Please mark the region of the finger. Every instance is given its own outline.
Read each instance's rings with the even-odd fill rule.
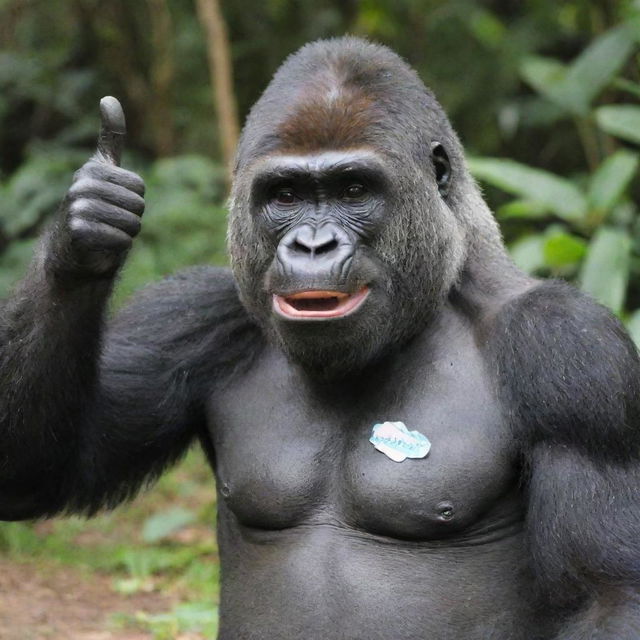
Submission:
[[[135,237],[140,232],[141,226],[141,222],[139,216],[129,211],[103,201],[97,200],[84,199],[77,201],[77,206],[73,208],[74,217],[80,217],[85,220],[98,223],[103,223],[125,232],[131,237]]]
[[[119,166],[126,132],[126,124],[123,110],[118,100],[111,96],[105,96],[100,102],[101,126],[98,140],[96,158],[97,160]]]
[[[107,164],[90,160],[77,172],[76,177],[80,179],[86,176],[111,183],[119,185],[141,196],[145,195],[145,187],[144,182],[140,176],[135,173],[122,168]]]
[[[112,251],[121,252],[129,249],[132,243],[131,237],[126,233],[107,224],[84,220],[79,218],[71,221],[70,226],[71,235],[73,244],[84,249],[96,251]]]
[[[144,212],[145,202],[142,197],[122,186],[110,183],[103,180],[98,180],[91,178],[83,178],[74,182],[68,193],[70,199],[82,198],[86,198],[94,200],[102,200],[129,211],[139,216]]]

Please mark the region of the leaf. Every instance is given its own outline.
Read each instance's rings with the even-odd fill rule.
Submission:
[[[621,230],[608,227],[601,227],[592,238],[587,256],[583,263],[580,275],[581,288],[602,303],[610,308],[617,314],[621,311],[625,299],[630,267],[631,238],[627,233]]]
[[[518,199],[508,202],[497,209],[496,214],[500,219],[527,219],[536,220],[543,219],[549,216],[549,211],[545,206],[538,202],[534,202],[527,200]]]
[[[570,181],[545,171],[527,166],[510,160],[491,158],[473,158],[468,161],[470,170],[477,179],[484,180],[505,191],[542,205],[562,219],[571,222],[579,222],[584,219],[587,208],[586,198],[578,188]]]
[[[640,348],[640,309],[632,313],[630,317],[626,320],[626,327],[630,334],[636,345]]]
[[[545,238],[541,235],[538,234],[525,237],[520,239],[510,246],[510,252],[513,260],[518,267],[527,273],[532,274],[545,266],[544,249]]]
[[[607,86],[622,67],[633,49],[633,40],[631,31],[627,26],[623,25],[606,32],[594,40],[570,65],[566,66],[554,59],[535,56],[524,58],[520,68],[521,77],[539,93],[574,115],[585,116],[589,114],[589,107],[594,98]]]
[[[589,184],[588,197],[591,208],[599,212],[609,212],[619,201],[638,168],[639,160],[637,154],[624,150],[619,150],[606,159],[592,176]]]
[[[143,528],[142,536],[145,542],[153,543],[169,536],[189,524],[193,523],[196,519],[196,514],[191,511],[180,508],[174,508],[153,515],[145,521]]]
[[[587,251],[587,243],[582,238],[566,233],[557,233],[547,237],[545,241],[543,250],[545,264],[554,269],[576,264],[583,258]]]
[[[575,59],[569,67],[561,90],[568,105],[573,105],[573,112],[585,115],[593,99],[607,86],[622,67],[633,49],[633,41],[630,30],[623,25],[609,30],[598,37]]]
[[[610,134],[640,145],[640,107],[633,105],[610,105],[598,108],[595,112],[596,120],[601,129]]]
[[[555,59],[538,56],[529,56],[524,58],[520,66],[520,74],[523,80],[529,84],[536,92],[562,107],[566,108],[562,94],[562,86],[565,80],[567,71],[567,67]]]

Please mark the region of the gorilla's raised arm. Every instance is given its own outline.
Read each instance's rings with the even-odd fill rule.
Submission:
[[[203,270],[184,283],[179,276],[151,288],[103,332],[105,309],[115,276],[140,228],[144,186],[139,176],[118,167],[125,127],[122,109],[113,97],[101,101],[102,125],[96,154],[77,173],[54,224],[44,238],[28,274],[0,311],[0,519],[20,519],[48,515],[64,510],[91,512],[131,495],[145,479],[160,471],[186,448],[202,422],[196,360],[202,355],[201,347],[213,348],[209,340],[220,340],[220,331],[236,329],[235,319],[244,317],[229,276],[219,270]]]

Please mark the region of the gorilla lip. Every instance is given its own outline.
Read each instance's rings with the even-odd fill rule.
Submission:
[[[313,290],[303,291],[284,296],[273,294],[274,309],[281,315],[291,319],[318,319],[343,317],[355,311],[364,301],[368,296],[370,290],[366,286],[352,294],[337,291],[325,290]]]

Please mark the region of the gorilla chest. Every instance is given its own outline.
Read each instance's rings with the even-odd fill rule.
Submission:
[[[209,418],[215,453],[219,497],[242,525],[260,529],[282,529],[317,522],[327,522],[348,526],[371,533],[406,539],[432,539],[470,527],[513,486],[513,460],[507,431],[479,367],[456,368],[452,360],[429,365],[429,372],[417,370],[397,386],[389,383],[356,397],[312,394],[284,366],[265,372],[256,371],[212,400]],[[409,430],[417,430],[429,439],[432,447],[426,457],[395,462],[369,442],[374,424],[387,421],[402,421]]]

